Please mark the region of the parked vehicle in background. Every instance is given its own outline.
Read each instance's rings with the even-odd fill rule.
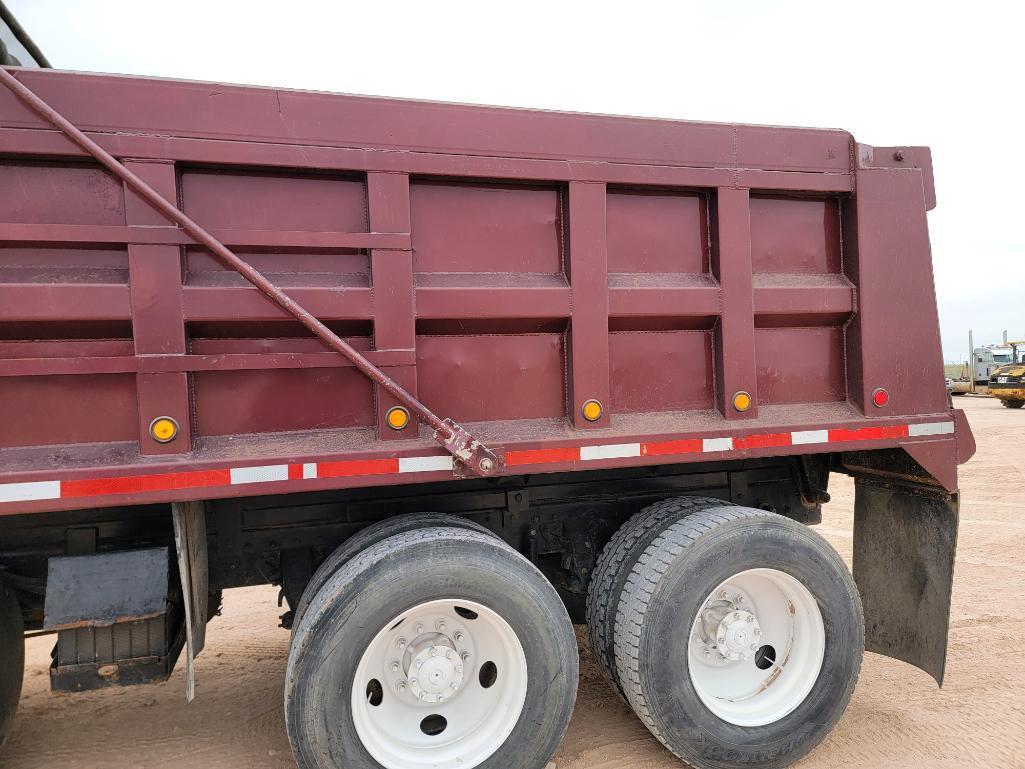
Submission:
[[[1011,349],[1010,364],[1002,366],[992,372],[988,385],[989,393],[1000,400],[1003,406],[1013,409],[1022,408],[1025,404],[1025,341],[1014,341],[1008,343]]]
[[[280,586],[291,641],[284,695],[287,734],[301,769],[439,767],[541,769],[554,753],[572,713],[578,676],[573,622],[584,623],[601,671],[665,747],[694,767],[783,767],[811,751],[840,718],[855,686],[864,648],[916,665],[943,682],[958,510],[957,467],[975,452],[971,431],[945,391],[925,212],[936,204],[927,148],[865,146],[843,131],[682,122],[492,108],[49,71],[0,70],[0,514],[0,726],[8,729],[19,693],[23,631],[56,633],[51,686],[71,691],[165,680],[183,649],[188,683],[222,590],[267,582]],[[816,532],[832,471],[855,478],[854,574]]]

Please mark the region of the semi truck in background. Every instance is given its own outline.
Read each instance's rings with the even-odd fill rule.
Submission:
[[[936,204],[928,149],[860,145],[845,131],[653,120],[409,101],[21,68],[0,71],[0,649],[0,731],[14,724],[26,632],[54,633],[51,687],[63,692],[162,681],[182,663],[191,699],[193,667],[224,589],[267,583],[279,586],[291,635],[283,701],[289,741],[301,769],[448,767],[542,769],[558,747],[575,703],[578,655],[573,623],[583,624],[603,676],[665,747],[693,767],[784,767],[814,749],[841,717],[856,683],[864,648],[908,662],[943,683],[958,512],[957,467],[975,452],[964,414],[947,405],[925,212]],[[854,574],[816,531],[831,472],[855,478]]]

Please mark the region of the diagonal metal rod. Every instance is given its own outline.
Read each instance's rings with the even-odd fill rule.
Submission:
[[[442,419],[339,336],[247,262],[236,255],[206,230],[160,194],[17,79],[5,67],[0,67],[0,81],[35,113],[55,127],[114,174],[158,212],[177,225],[198,243],[204,246],[226,266],[236,271],[282,309],[296,319],[329,347],[347,358],[364,374],[378,384],[435,431],[434,438],[471,473],[477,475],[490,475],[500,469],[499,457],[452,420]]]

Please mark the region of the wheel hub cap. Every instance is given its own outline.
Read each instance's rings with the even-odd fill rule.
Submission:
[[[754,614],[748,611],[738,610],[726,615],[718,625],[716,639],[719,652],[725,658],[734,661],[743,661],[751,657],[758,650],[758,640],[761,635],[761,630],[757,619]]]

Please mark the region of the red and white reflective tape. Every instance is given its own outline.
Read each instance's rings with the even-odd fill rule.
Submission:
[[[452,472],[452,456],[424,456],[378,459],[326,461],[136,475],[90,479],[55,480],[0,484],[0,503],[110,496],[276,482],[362,476],[384,476],[409,473]],[[507,466],[514,467],[658,456],[679,456],[691,454],[720,454],[751,449],[948,435],[955,431],[952,420],[918,424],[757,434],[744,436],[685,439],[666,441],[605,444],[530,450],[509,450],[506,455]]]
[[[950,421],[917,424],[855,428],[851,429],[832,429],[756,434],[744,436],[673,440],[517,451],[509,451],[506,456],[508,466],[516,466],[613,459],[618,458],[654,456],[676,456],[690,454],[721,454],[727,452],[764,448],[891,439],[944,435],[954,433],[954,423]]]

